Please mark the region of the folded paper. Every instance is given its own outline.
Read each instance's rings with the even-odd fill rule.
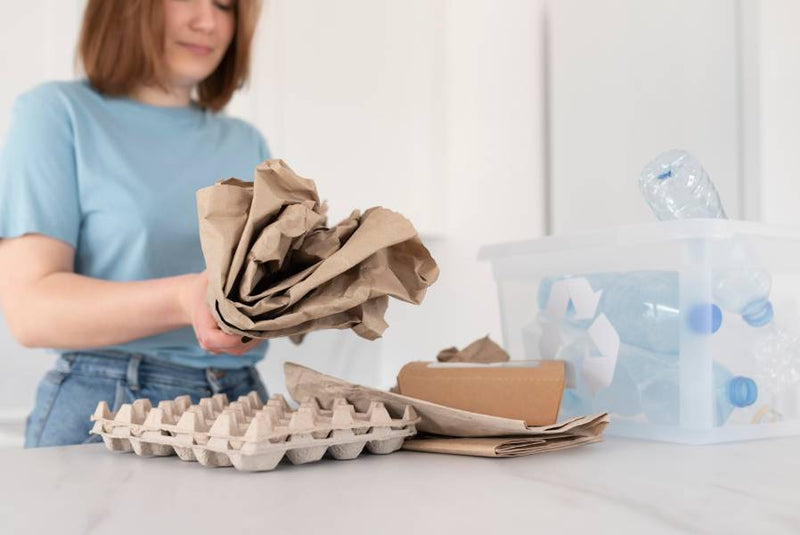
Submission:
[[[537,435],[510,437],[465,438],[453,438],[433,436],[420,436],[408,439],[403,444],[402,449],[414,451],[486,457],[517,457],[571,448],[601,441],[603,432],[609,421],[608,415],[602,414],[589,419],[579,428],[577,433],[573,431],[564,432],[552,431],[545,431]]]

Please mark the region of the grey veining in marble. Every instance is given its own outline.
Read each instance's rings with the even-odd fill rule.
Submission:
[[[142,459],[130,454],[112,454],[99,445],[44,449],[0,451],[0,531],[7,533],[138,533],[146,523],[158,528],[153,533],[322,533],[430,533],[574,533],[800,533],[800,437],[708,446],[685,446],[610,438],[606,442],[571,450],[518,459],[485,459],[405,452],[385,456],[363,455],[354,461],[326,461],[304,466],[280,465],[275,472],[242,473],[230,468],[211,469],[169,458]]]

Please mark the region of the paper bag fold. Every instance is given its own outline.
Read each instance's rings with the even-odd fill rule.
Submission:
[[[403,443],[403,449],[422,452],[488,457],[517,457],[571,448],[601,441],[603,432],[609,422],[608,415],[602,414],[587,420],[577,432],[544,432],[538,435],[511,437],[455,438],[432,436],[422,436],[407,440]]]

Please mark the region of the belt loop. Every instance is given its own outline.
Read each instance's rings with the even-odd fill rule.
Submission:
[[[56,362],[55,368],[60,371],[67,373],[71,372],[77,358],[77,354],[73,353],[62,353],[60,357]]]
[[[247,369],[249,373],[252,382],[256,384],[260,383],[260,377],[257,370],[256,370],[255,366],[248,366]]]
[[[126,374],[126,378],[129,389],[136,392],[140,388],[139,381],[139,365],[142,358],[140,354],[135,354],[130,357]]]
[[[211,389],[213,394],[216,394],[222,391],[222,387],[219,381],[219,375],[214,368],[206,368],[205,371],[206,380]]]

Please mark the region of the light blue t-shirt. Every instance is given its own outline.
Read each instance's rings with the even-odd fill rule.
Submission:
[[[270,155],[260,132],[246,122],[193,107],[157,107],[126,98],[104,96],[93,90],[87,81],[47,82],[15,99],[11,126],[0,154],[0,239],[39,232],[62,241],[75,248],[75,273],[111,281],[136,281],[202,271],[206,267],[199,241],[195,191],[229,176],[251,181],[255,167]],[[261,344],[245,356],[211,355],[200,348],[191,327],[187,327],[108,348],[145,354],[158,359],[195,367],[239,368],[263,358],[267,343]]]

